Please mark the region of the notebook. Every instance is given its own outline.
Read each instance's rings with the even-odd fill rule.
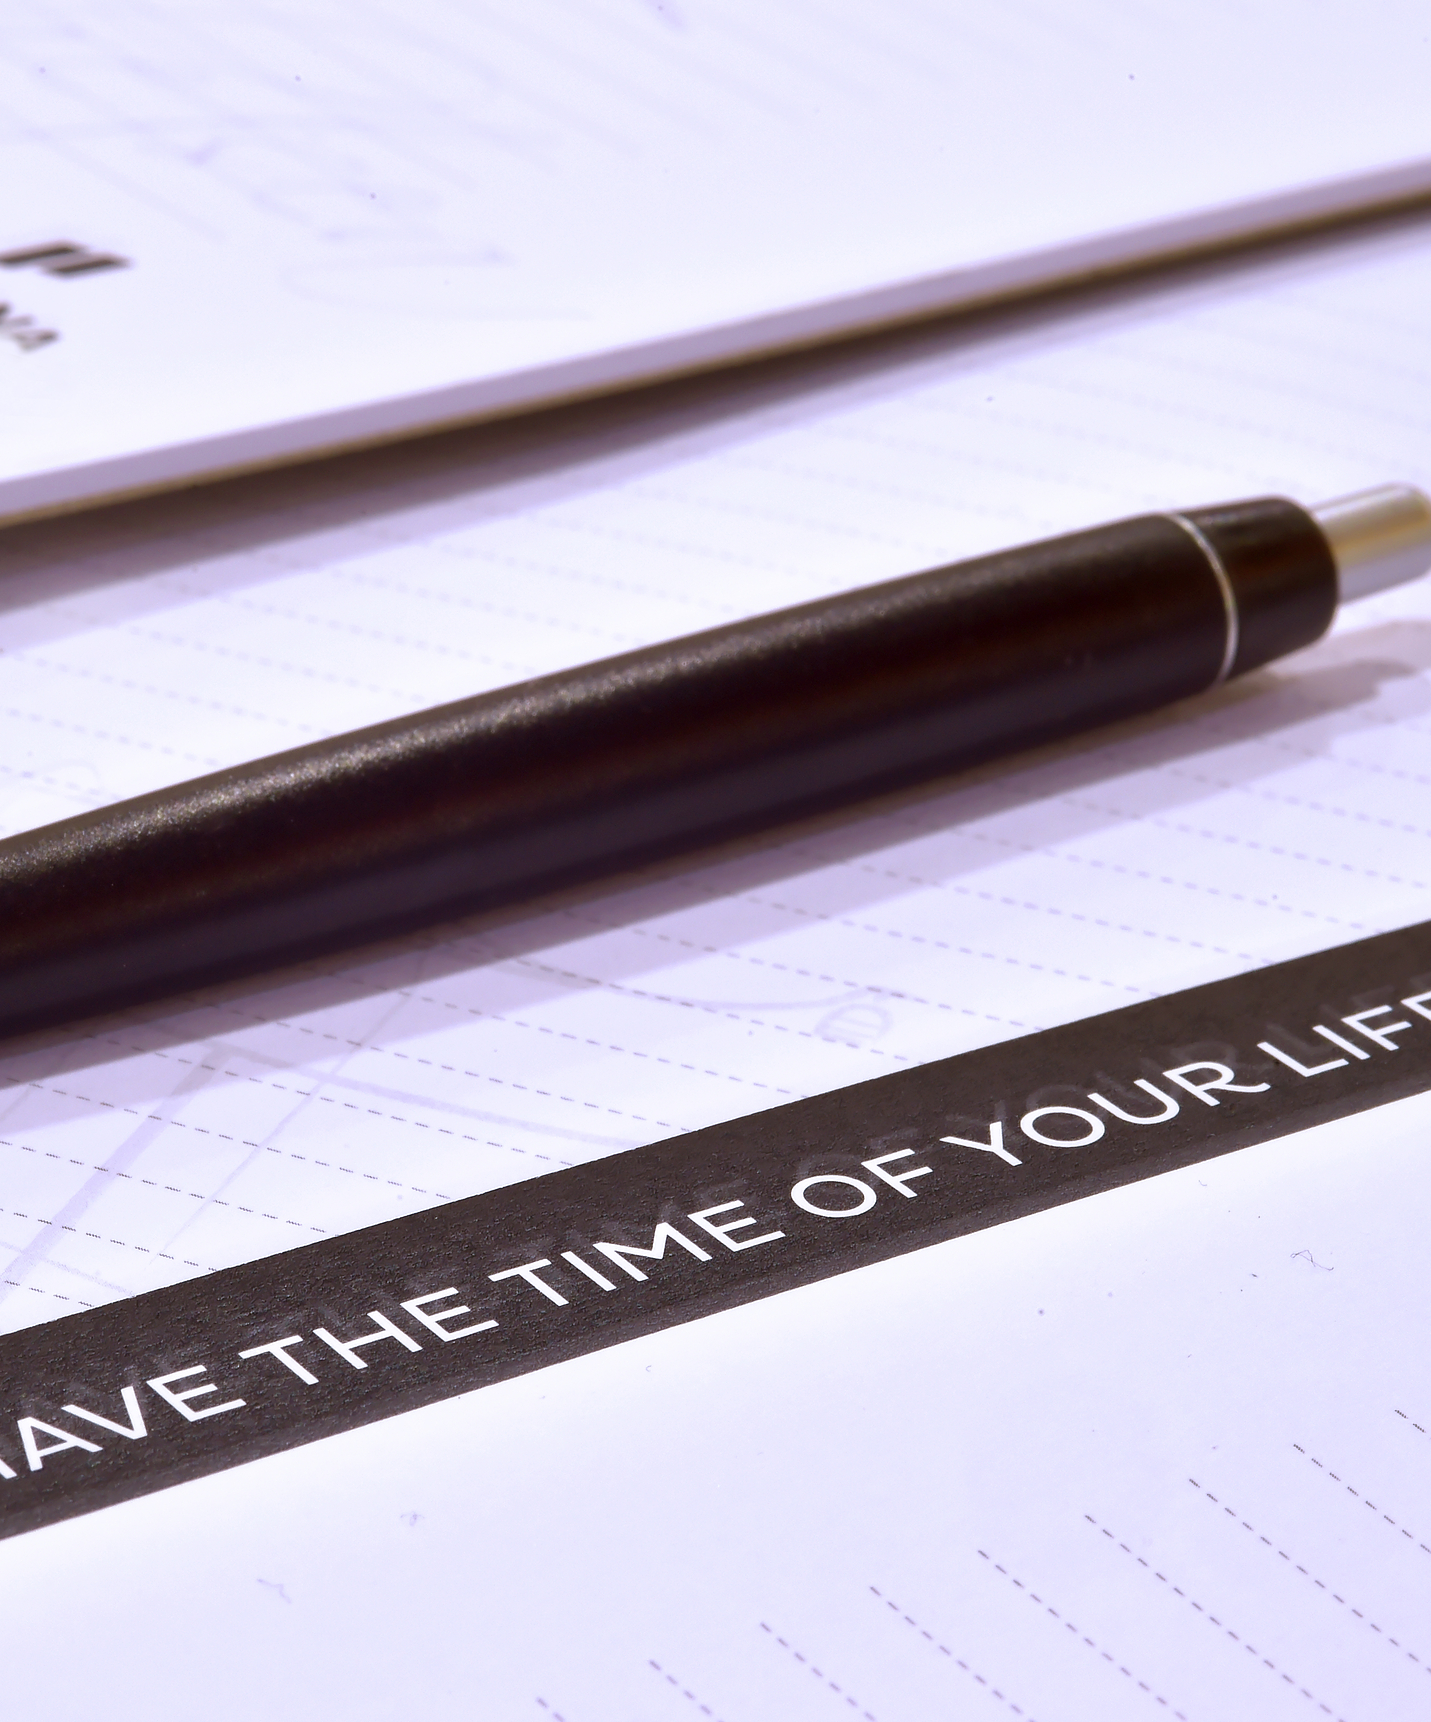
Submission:
[[[1344,999],[1309,981],[1275,1044],[1314,1078],[1267,1060],[1270,1095],[1377,1078],[1353,1110],[965,1236],[906,1250],[293,1446],[4,1541],[10,1702],[56,1715],[382,1716],[438,1712],[565,1722],[861,1718],[1414,1717],[1425,1713],[1429,1403],[1415,1325],[1425,1301],[1425,1096],[1417,1091],[1416,935]],[[3,1343],[41,1345],[146,1293],[193,1297],[189,1329],[123,1349],[61,1402],[5,1404],[0,1513],[52,1489],[320,1396],[270,1350],[243,1363],[219,1315],[227,1279],[470,1199],[541,1202],[547,1173],[618,1174],[624,1152],[831,1106],[871,1078],[1013,1051],[1127,1005],[1158,1004],[1430,920],[1424,787],[1429,592],[1414,585],[1349,608],[1320,646],[1170,713],[587,892],[57,1035],[5,1054]],[[1410,219],[833,354],[568,410],[541,427],[498,427],[151,504],[12,529],[4,589],[5,829],[30,826],[354,724],[808,596],[1120,514],[1271,491],[1312,502],[1390,478],[1428,484],[1431,237]],[[705,1256],[575,1253],[622,1290],[608,1293],[569,1263],[499,1262],[485,1236],[410,1300],[455,1331],[499,1316],[505,1327],[448,1341],[359,1279],[327,1317],[259,1334],[317,1377],[365,1393],[519,1330],[520,1310],[552,1319],[782,1250],[780,1238],[740,1255],[683,1216],[735,1198],[707,1192],[676,1217]],[[909,1227],[958,1156],[1014,1178],[975,1092],[948,1101],[970,1118],[882,1171],[933,1169],[902,1193],[858,1161],[850,1174]],[[1171,1088],[1166,1058],[1145,1079],[1218,1127],[1264,1097]],[[1345,1023],[1394,980],[1396,1034],[1392,1053]],[[1099,1092],[1134,1114],[1156,1106],[1120,1054]],[[760,1232],[862,1222],[812,1217],[788,1198]],[[1052,1070],[1041,1104],[1090,1110],[1089,1095]],[[1183,1063],[1220,1057],[1201,1027]],[[1010,1117],[1004,1152],[1034,1163]]]
[[[13,1701],[56,1714],[383,1715],[462,1707],[497,1718],[1066,1716],[1423,1714],[1428,1404],[1407,1315],[1422,1303],[1424,1097],[1382,1102],[1115,1190],[768,1295],[88,1513],[6,1542]],[[33,511],[636,380],[1413,191],[1421,184],[1420,21],[1388,10],[1374,32],[1327,12],[1296,42],[1275,11],[969,14],[955,37],[945,9],[765,11],[666,6],[509,12],[50,8],[11,33],[13,231],[0,281],[19,459],[5,505]],[[164,1290],[191,1295],[202,1370],[139,1341],[50,1403],[6,1403],[0,1512],[184,1440],[194,1445],[339,1384],[374,1392],[519,1329],[778,1255],[796,1229],[860,1225],[786,1204],[748,1255],[688,1220],[658,1262],[580,1247],[610,1292],[568,1261],[491,1285],[485,1247],[452,1261],[460,1293],[405,1311],[388,1286],[301,1323],[301,1344],[240,1362],[215,1313],[229,1274],[470,1198],[540,1197],[543,1173],[622,1168],[622,1152],[778,1114],[864,1083],[1424,920],[1424,596],[1414,589],[1358,607],[1315,652],[1187,710],[615,886],[116,1021],[6,1056],[3,1322],[44,1347],[46,1321]],[[766,372],[147,511],[30,529],[7,544],[5,829],[16,830],[320,734],[838,587],[1135,510],[1276,489],[1310,500],[1390,477],[1426,483],[1427,244],[1414,223],[1364,235]],[[1281,1046],[1320,1086],[1418,1058],[1414,1007],[1390,1053],[1314,995]],[[1014,1178],[981,1117],[902,1160],[841,1171],[913,1225],[931,1186],[967,1159]],[[1355,1051],[1307,1039],[1319,1011]],[[491,99],[478,116],[457,106],[480,72]]]
[[[1105,0],[1071,10],[1038,0],[957,9],[936,0],[886,0],[876,15],[849,0],[607,0],[458,4],[453,0],[250,0],[241,8],[167,0],[116,9],[93,0],[40,0],[10,22],[0,54],[0,353],[6,409],[0,422],[0,517],[39,512],[523,408],[1002,297],[1099,271],[1431,193],[1423,9],[1400,0],[1364,9],[1221,0],[1193,9]]]

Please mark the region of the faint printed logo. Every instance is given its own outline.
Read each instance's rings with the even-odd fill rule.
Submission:
[[[0,252],[0,268],[34,268],[50,276],[69,278],[129,267],[129,260],[114,254],[94,251],[69,241],[53,241]]]
[[[111,253],[96,251],[67,240],[55,240],[0,252],[0,267],[7,269],[32,269],[50,276],[66,279],[129,267],[129,260]],[[18,311],[8,303],[0,302],[0,337],[20,352],[32,352],[60,339],[58,330],[39,325],[33,317]]]

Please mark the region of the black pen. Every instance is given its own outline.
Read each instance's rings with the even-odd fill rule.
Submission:
[[[1159,708],[1311,643],[1327,629],[1339,603],[1418,576],[1431,564],[1431,502],[1417,490],[1394,485],[1310,510],[1275,498],[1140,517],[837,595],[488,693],[223,771],[0,841],[0,1034],[8,1035],[313,955],[586,879]]]

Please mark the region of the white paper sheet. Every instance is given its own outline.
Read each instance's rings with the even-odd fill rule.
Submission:
[[[1078,7],[887,0],[876,16],[850,0],[716,3],[712,0],[346,0],[125,0],[38,0],[8,24],[0,51],[0,303],[0,516],[33,511],[592,390],[1009,290],[1431,187],[1424,14],[1412,0],[1286,8],[1276,0],[1218,0],[1194,9],[1111,0]]]
[[[973,1716],[1402,1719],[1425,1713],[1431,1403],[1415,1350],[1426,1214],[1423,1098],[848,1276],[6,1544],[2,1550],[12,1700],[67,1718],[152,1704],[160,1715],[456,1714],[592,1722]],[[1426,917],[1431,863],[1423,800],[1431,594],[1416,586],[1351,609],[1327,643],[1178,711],[690,865],[65,1037],[5,1058],[2,1319],[10,1328],[810,1092]],[[810,362],[769,379],[584,410],[545,432],[397,453],[346,489],[308,472],[115,520],[57,521],[13,537],[3,630],[6,828],[19,829],[291,742],[738,614],[1119,513],[1273,490],[1312,500],[1390,478],[1431,482],[1431,238],[1410,226],[914,342],[880,364]]]

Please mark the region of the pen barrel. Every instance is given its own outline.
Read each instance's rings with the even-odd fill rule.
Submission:
[[[1317,638],[1336,609],[1336,573],[1327,543],[1308,515],[1289,502],[1267,499],[1182,515],[1143,517],[888,582],[562,672],[227,770],[0,842],[0,1033],[14,1033],[366,940],[595,876],[1156,709]],[[1229,662],[1229,593],[1237,614]]]

